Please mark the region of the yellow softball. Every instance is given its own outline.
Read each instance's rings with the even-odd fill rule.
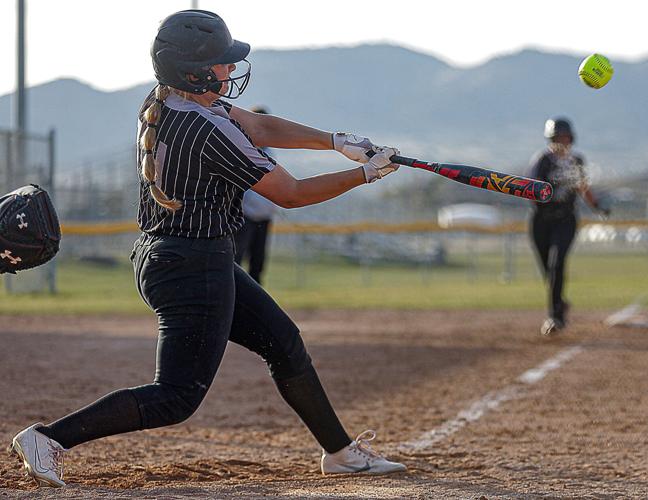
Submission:
[[[592,54],[583,60],[578,70],[578,74],[582,82],[595,89],[599,89],[606,85],[613,76],[614,70],[609,60],[604,56],[600,54]]]

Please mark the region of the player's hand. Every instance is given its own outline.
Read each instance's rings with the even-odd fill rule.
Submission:
[[[389,147],[382,148],[378,147],[374,147],[375,154],[362,166],[364,173],[366,182],[371,183],[376,181],[395,171],[399,168],[398,164],[391,163],[390,159],[393,155],[397,155],[401,152],[398,149]]]
[[[606,220],[610,217],[611,213],[611,209],[609,203],[603,202],[600,200],[596,200],[592,206],[592,207],[598,214],[602,219]]]
[[[605,208],[597,207],[597,210],[600,216],[605,220],[609,219],[609,218],[611,214],[611,209],[606,207]]]
[[[366,153],[372,150],[377,146],[372,143],[370,139],[352,134],[341,132],[335,132],[332,136],[334,149],[350,159],[362,163],[367,163],[369,159]]]

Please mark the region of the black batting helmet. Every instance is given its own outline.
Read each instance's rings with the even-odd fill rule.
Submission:
[[[572,142],[576,141],[575,140],[575,134],[572,128],[571,124],[569,120],[565,118],[556,118],[552,119],[548,119],[545,124],[544,133],[544,137],[552,141],[556,136],[561,135],[568,135],[572,138]]]
[[[202,94],[208,91],[220,93],[224,82],[231,82],[229,93],[226,97],[235,98],[243,92],[249,80],[250,71],[249,64],[245,59],[250,51],[250,45],[233,39],[225,23],[217,14],[202,10],[184,10],[171,15],[162,21],[151,47],[151,55],[156,78],[160,83],[177,89],[198,94]],[[219,81],[211,69],[212,65],[236,63],[244,60],[249,65],[244,75]],[[239,92],[233,95],[234,88]],[[187,75],[194,75],[191,79]]]

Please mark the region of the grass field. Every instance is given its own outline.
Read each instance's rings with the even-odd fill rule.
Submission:
[[[516,260],[516,274],[511,284],[500,280],[503,263],[500,255],[480,255],[476,268],[460,258],[451,259],[451,266],[428,268],[387,265],[364,267],[336,259],[327,259],[299,264],[289,258],[275,258],[269,263],[266,281],[267,288],[280,304],[287,308],[377,308],[410,309],[537,309],[544,308],[545,292],[531,256],[519,255]],[[71,261],[63,261],[58,264],[58,295],[43,294],[7,295],[3,288],[0,292],[0,314],[147,314],[147,309],[137,294],[130,265],[125,261],[114,268]],[[568,264],[567,295],[575,307],[587,309],[614,308],[628,304],[648,291],[648,257],[645,253],[627,254],[573,255]]]

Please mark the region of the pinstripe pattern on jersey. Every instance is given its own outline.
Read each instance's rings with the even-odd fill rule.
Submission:
[[[138,225],[145,232],[193,238],[209,238],[225,236],[236,232],[243,226],[242,203],[243,193],[257,182],[274,167],[275,161],[254,145],[241,126],[229,117],[231,107],[228,103],[217,101],[212,108],[202,107],[192,101],[185,100],[172,93],[165,102],[158,123],[156,144],[154,151],[157,172],[161,174],[155,183],[170,197],[182,202],[182,207],[174,213],[157,204],[150,195],[150,191],[140,172],[140,193],[138,215]],[[154,98],[152,92],[145,101],[140,112],[138,136],[144,132],[143,112]],[[143,153],[138,149],[138,168],[141,172]]]

